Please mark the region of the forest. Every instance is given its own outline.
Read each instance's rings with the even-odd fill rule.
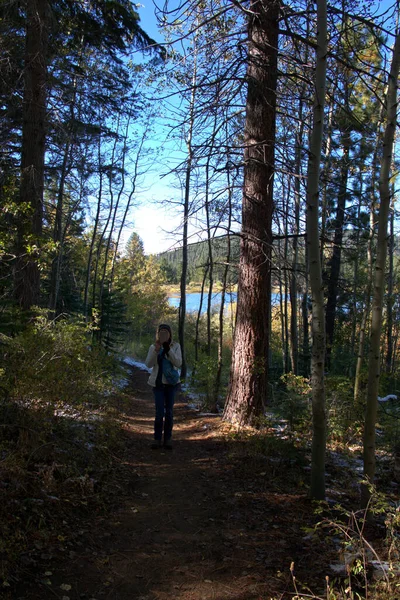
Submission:
[[[97,598],[148,600],[236,600],[400,598],[400,517],[398,497],[400,478],[400,270],[398,194],[398,84],[400,65],[399,3],[393,1],[327,0],[175,0],[149,6],[158,27],[150,34],[140,16],[143,7],[127,0],[0,0],[0,588],[6,600]],[[176,409],[177,450],[170,457],[148,453],[154,409],[143,363],[160,323],[169,323],[182,351],[181,390]],[[176,219],[170,251],[147,255],[133,218],[134,208],[151,205]],[[160,526],[155,498],[165,493],[167,517]],[[188,311],[187,296],[195,290],[200,293],[199,311]],[[138,537],[135,550],[114,550],[129,545],[128,530]],[[160,571],[149,568],[148,557],[160,556]],[[170,294],[179,295],[179,309],[170,306]],[[190,486],[194,504],[183,502]],[[156,546],[161,535],[167,551]]]

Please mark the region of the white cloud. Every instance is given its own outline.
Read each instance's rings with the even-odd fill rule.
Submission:
[[[127,232],[126,239],[128,239],[133,230],[139,235],[143,242],[144,248],[146,254],[156,254],[180,245],[181,233],[180,229],[181,219],[178,215],[172,213],[171,209],[161,205],[150,204],[142,206],[139,206],[133,209],[130,215],[133,221],[133,226],[131,230]]]

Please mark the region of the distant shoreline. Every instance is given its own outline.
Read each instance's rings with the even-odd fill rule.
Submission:
[[[166,294],[170,297],[180,297],[180,284],[167,284],[162,286]],[[186,294],[197,293],[201,293],[201,283],[189,283],[186,288]],[[215,293],[222,292],[223,287],[220,282],[216,282],[213,286],[213,292]],[[226,291],[227,294],[237,292],[237,285],[233,285],[228,289]],[[206,285],[204,289],[204,294],[208,294],[208,288]]]

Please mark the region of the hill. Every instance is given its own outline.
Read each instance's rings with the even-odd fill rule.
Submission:
[[[230,241],[229,282],[236,283],[237,279],[237,269],[239,258],[239,251],[240,239],[237,234],[218,236],[211,240],[214,269],[214,277],[215,281],[221,281],[227,261],[228,251],[228,240]],[[208,263],[209,257],[209,249],[208,240],[196,242],[188,245],[188,281],[201,282],[203,277],[204,270]],[[176,249],[157,254],[157,258],[162,266],[165,274],[169,283],[178,283],[180,276],[183,253],[182,247]]]

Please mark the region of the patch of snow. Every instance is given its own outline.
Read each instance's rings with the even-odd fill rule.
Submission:
[[[357,471],[363,471],[363,460],[360,458],[351,458],[344,456],[337,452],[331,451],[329,454],[331,459],[333,463],[336,467],[341,467],[345,468],[354,469]]]
[[[120,377],[118,380],[114,380],[113,383],[113,385],[119,389],[123,389],[129,385],[129,381],[128,379],[124,377]]]
[[[330,567],[331,571],[338,575],[344,576],[348,575],[347,574],[346,566],[344,564],[340,563],[335,563],[337,564],[331,564]]]
[[[61,408],[54,408],[54,415],[62,418],[67,418],[71,420],[76,421],[75,426],[78,427],[85,427],[88,429],[93,429],[93,425],[88,424],[97,421],[103,421],[104,417],[100,414],[83,410],[79,410],[72,406],[65,403]]]
[[[392,400],[397,400],[398,398],[398,396],[394,394],[390,394],[384,397],[379,397],[378,395],[378,401],[381,402],[386,402]]]
[[[137,361],[130,357],[124,357],[123,362],[129,365],[137,368],[144,371],[151,372],[151,368],[148,368],[144,363]]]

